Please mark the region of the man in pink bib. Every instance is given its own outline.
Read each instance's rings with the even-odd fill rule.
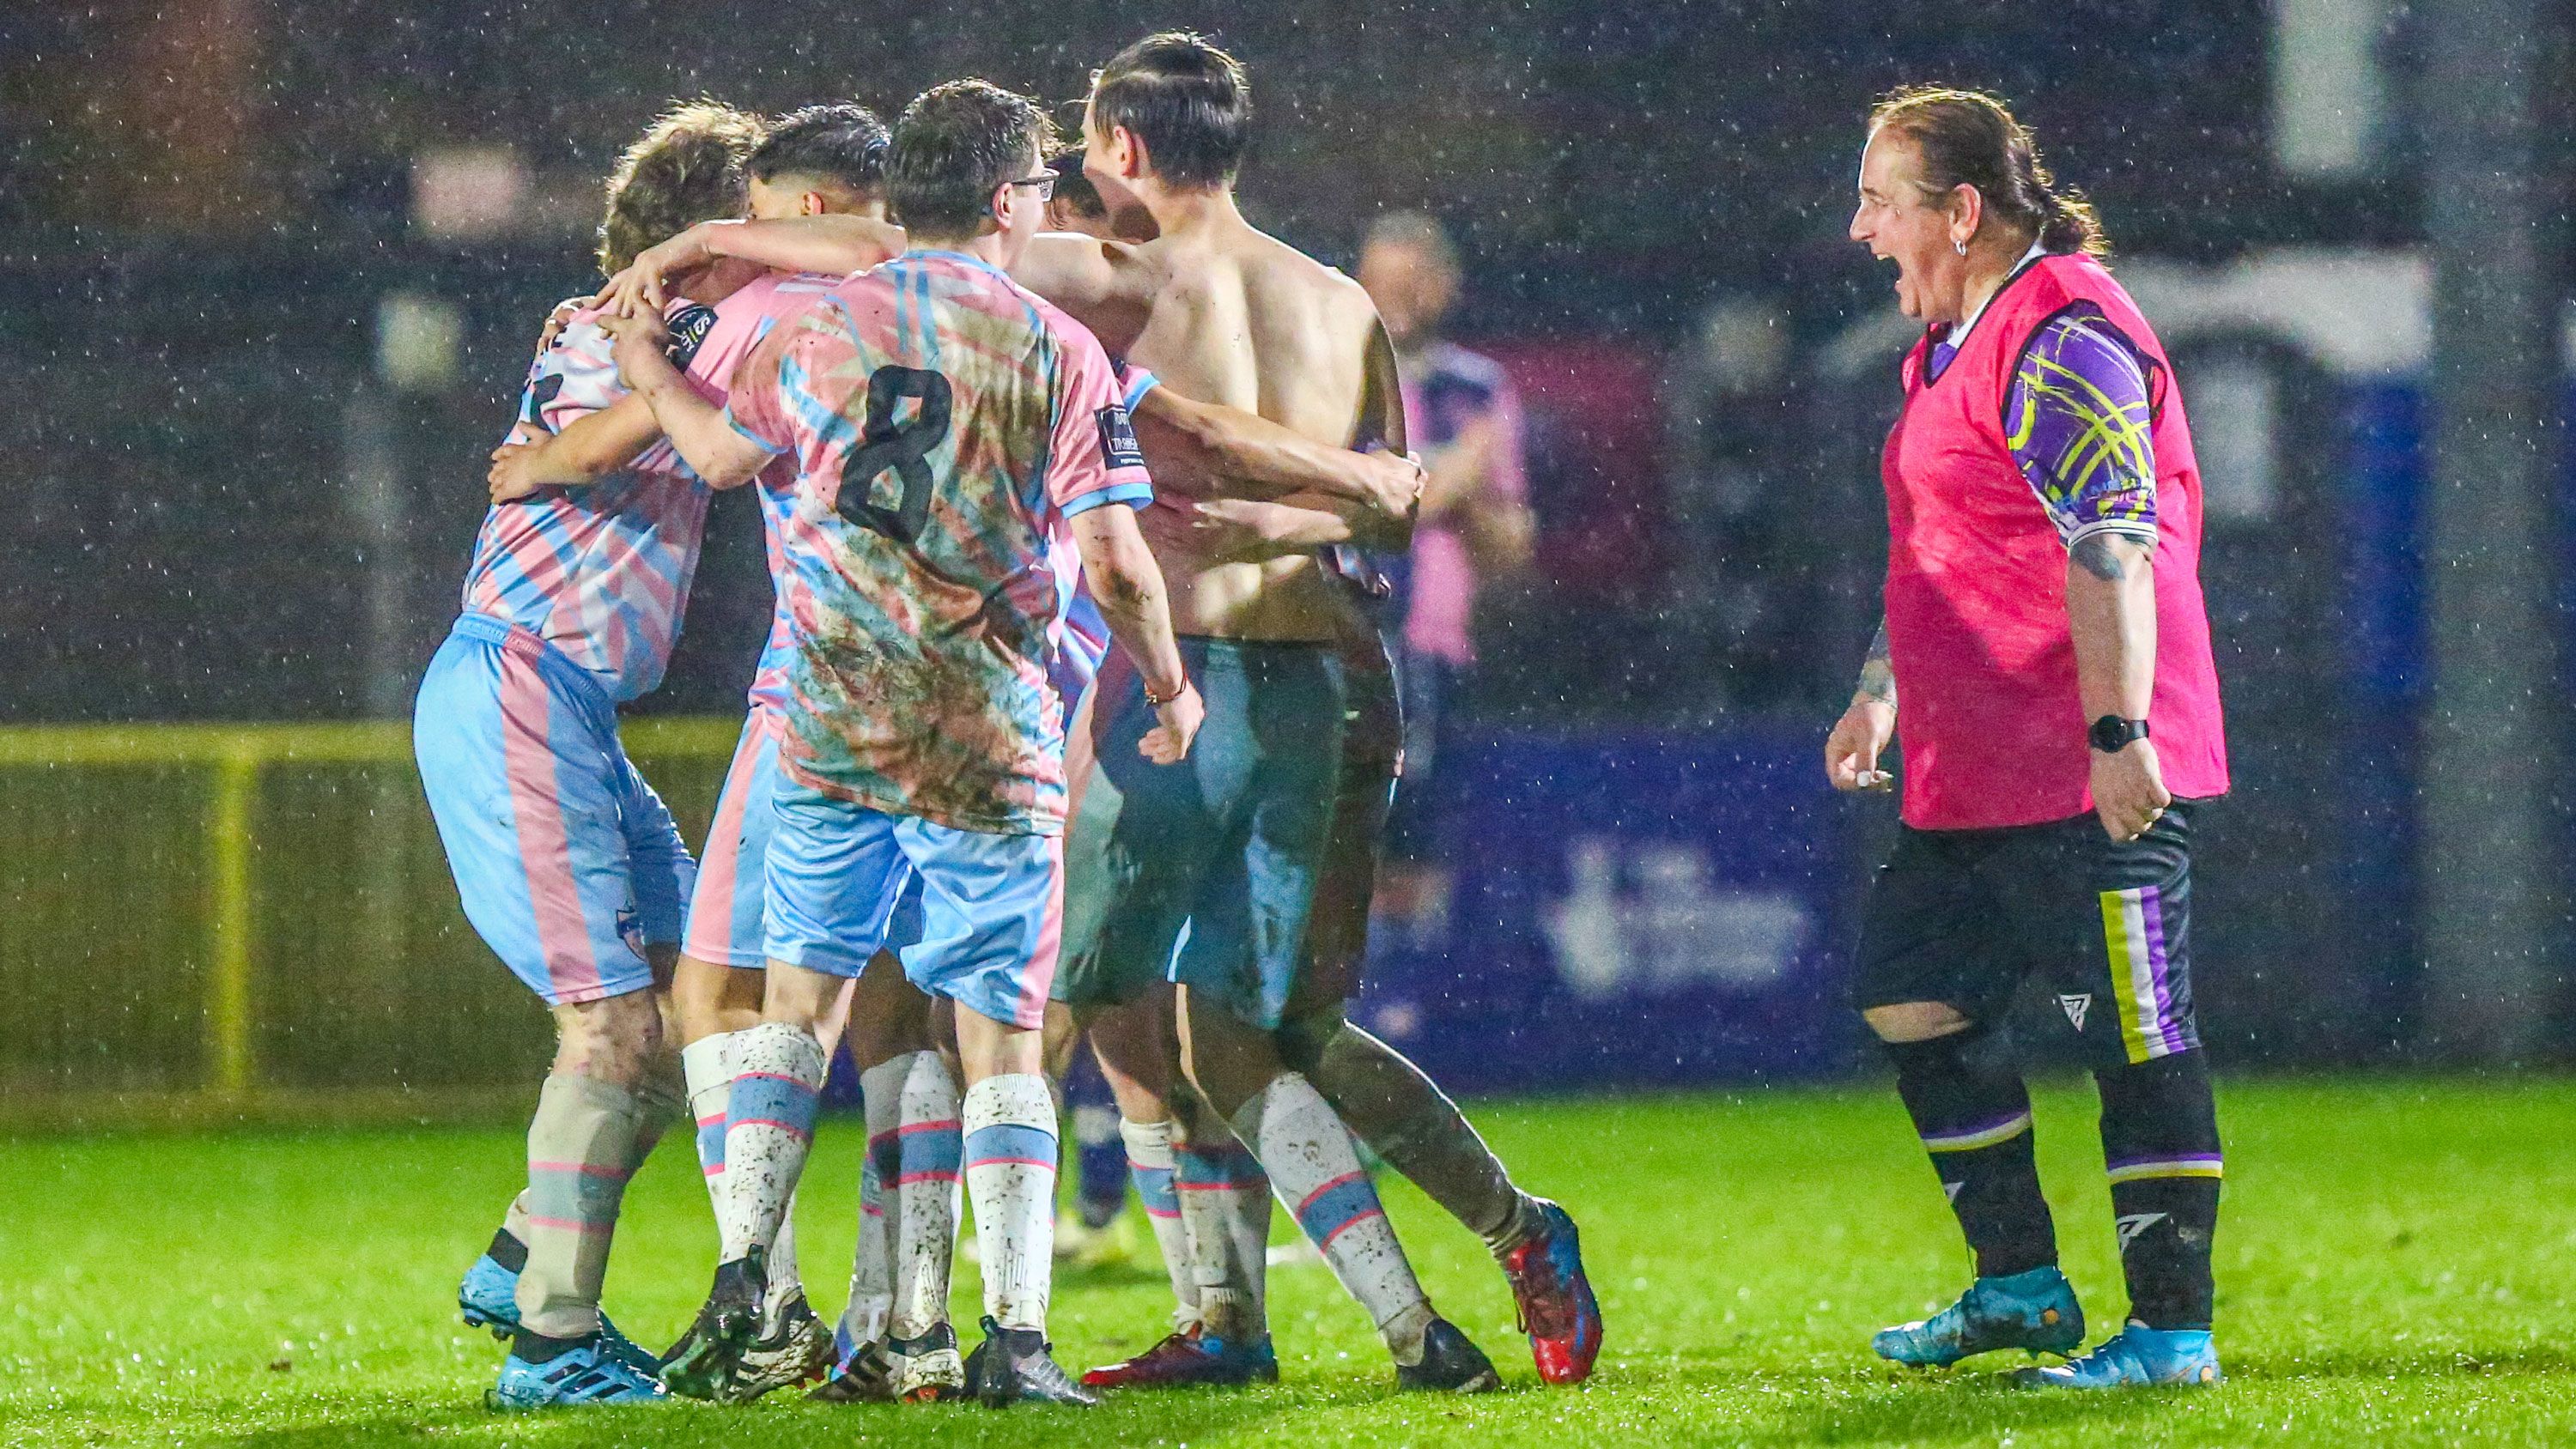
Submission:
[[[2021,1376],[2051,1387],[2216,1383],[2210,1262],[2222,1167],[2209,1074],[2193,1014],[2187,945],[2193,845],[2198,806],[2229,787],[2218,690],[2197,570],[2203,496],[2180,391],[2155,333],[2098,259],[2107,248],[2089,207],[2054,185],[2027,130],[1990,96],[1920,87],[1895,93],[1874,111],[1851,236],[1897,266],[1899,303],[1928,330],[1903,365],[1905,403],[1882,458],[1891,532],[1884,625],[1853,701],[1826,745],[1826,772],[1838,789],[1883,788],[1877,760],[1901,721],[1903,833],[1871,890],[1860,943],[1860,1006],[1897,1068],[1899,1089],[1977,1260],[1977,1280],[1949,1310],[1878,1334],[1873,1348],[1895,1362],[1939,1366],[1997,1348],[2069,1353],[2085,1336],[2033,1163],[2030,1105],[2003,1029],[2021,983],[2037,974],[2093,1060],[2117,1232],[2131,1304],[2126,1326],[2088,1356]]]

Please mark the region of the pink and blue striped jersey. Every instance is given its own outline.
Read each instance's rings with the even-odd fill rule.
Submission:
[[[1068,519],[1091,506],[1150,503],[1151,489],[1108,358],[1090,333],[983,261],[956,252],[913,252],[840,283],[820,304],[773,330],[735,377],[728,417],[748,439],[796,458],[793,508],[781,533],[791,639],[783,762],[792,776],[834,798],[963,830],[1060,834],[1065,817],[1064,699],[1054,681],[1080,569]]]
[[[488,509],[464,584],[462,607],[526,627],[589,673],[620,703],[642,696],[659,684],[677,635],[700,550],[709,492],[666,443],[658,441],[623,472],[583,487],[551,489]],[[591,312],[578,312],[530,366],[510,440],[534,441],[612,404],[627,393],[611,358],[611,341]],[[672,355],[708,391],[698,353],[721,310],[684,302],[671,313]]]
[[[1060,697],[1070,709],[1095,680],[1114,641],[1085,580],[1077,584],[1063,619],[1062,644],[1052,673]],[[1160,382],[1151,372],[1119,358],[1111,358],[1112,372],[1120,390],[1119,403],[1132,418],[1143,398]]]
[[[840,275],[768,273],[754,280],[718,304],[716,319],[699,348],[705,374],[718,388],[728,389],[739,366],[776,326],[807,310],[846,279]],[[793,523],[797,471],[793,458],[781,456],[761,472],[753,486],[762,516],[766,558],[775,596],[772,621],[747,694],[753,708],[785,708],[787,666],[794,650],[786,603],[784,536]]]
[[[1061,630],[1062,643],[1051,675],[1058,694],[1069,710],[1094,681],[1113,642],[1105,617],[1100,612],[1085,583],[1078,586],[1069,603]]]

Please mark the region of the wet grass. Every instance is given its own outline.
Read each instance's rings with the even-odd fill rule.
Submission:
[[[499,1349],[452,1318],[451,1286],[515,1184],[520,1137],[508,1127],[0,1140],[0,1274],[8,1331],[0,1356],[0,1444],[322,1446],[834,1445],[951,1439],[980,1445],[1517,1443],[1522,1444],[2569,1444],[2576,1435],[2576,1083],[2349,1080],[2234,1083],[2221,1098],[2231,1151],[2219,1266],[2225,1386],[2209,1393],[2036,1396],[2003,1389],[1989,1363],[1926,1376],[1878,1368],[1864,1351],[1869,1330],[1933,1306],[1967,1271],[1944,1209],[1891,1096],[1873,1092],[1792,1092],[1485,1106],[1474,1114],[1529,1183],[1575,1209],[1611,1327],[1600,1375],[1580,1392],[1540,1390],[1512,1330],[1509,1298],[1477,1245],[1408,1189],[1390,1188],[1390,1206],[1440,1304],[1505,1365],[1512,1392],[1471,1402],[1396,1398],[1366,1322],[1317,1267],[1273,1275],[1284,1384],[1261,1392],[1130,1397],[1092,1413],[826,1407],[790,1402],[496,1418],[479,1407]],[[684,1141],[672,1140],[634,1183],[610,1284],[610,1311],[656,1345],[681,1328],[712,1267],[711,1232]],[[2098,1325],[2122,1307],[2086,1091],[2041,1094],[2041,1148],[2073,1275]],[[1161,1331],[1165,1292],[1152,1260],[1059,1283],[1054,1327],[1061,1356],[1077,1366],[1142,1346]],[[856,1128],[827,1124],[800,1220],[809,1277],[830,1311],[852,1235]],[[961,1267],[959,1314],[971,1322],[973,1270]]]

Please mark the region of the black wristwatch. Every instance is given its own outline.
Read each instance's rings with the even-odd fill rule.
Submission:
[[[2093,722],[2088,731],[2091,749],[2105,753],[2117,753],[2132,742],[2147,738],[2149,734],[2148,720],[2142,719],[2126,719],[2114,714],[2106,714]]]

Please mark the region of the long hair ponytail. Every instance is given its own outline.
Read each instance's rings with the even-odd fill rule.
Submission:
[[[2108,256],[2111,247],[2094,208],[2078,189],[2059,186],[2040,155],[2034,136],[2000,98],[1978,91],[1916,84],[1891,92],[1871,110],[1871,131],[1893,133],[1914,141],[1920,160],[1920,185],[1931,197],[1944,198],[1959,184],[1976,187],[1989,214],[2034,235],[2048,252]]]

